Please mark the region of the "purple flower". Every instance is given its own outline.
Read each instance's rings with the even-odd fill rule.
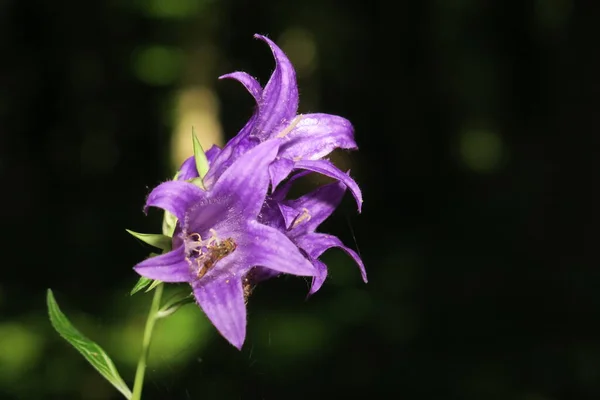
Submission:
[[[283,232],[300,248],[315,267],[317,273],[314,277],[309,294],[310,296],[320,289],[327,275],[327,266],[318,259],[325,251],[333,247],[337,247],[343,250],[355,261],[359,268],[364,282],[367,283],[367,275],[361,259],[358,254],[343,244],[340,239],[335,236],[316,232],[317,227],[330,216],[342,200],[346,187],[338,182],[322,186],[310,193],[294,200],[285,200],[285,199],[293,181],[304,174],[300,174],[293,177],[275,191],[267,200],[258,220]],[[253,273],[253,280],[257,282],[278,275],[277,271],[258,268]]]
[[[147,259],[136,265],[135,269],[140,275],[165,282],[187,282],[191,285],[198,304],[222,335],[237,348],[241,348],[245,338],[246,328],[246,312],[244,290],[244,280],[247,273],[256,265],[279,272],[303,276],[315,276],[317,272],[312,264],[289,238],[275,228],[260,223],[256,220],[265,200],[269,183],[268,167],[278,154],[280,140],[269,140],[246,152],[235,160],[218,178],[210,190],[204,191],[194,184],[179,180],[168,181],[155,188],[148,197],[146,207],[158,207],[173,214],[178,221],[173,240],[173,251]]]
[[[274,189],[294,170],[306,170],[316,172],[338,180],[349,188],[356,200],[360,211],[362,203],[362,194],[357,184],[352,178],[335,167],[330,161],[323,158],[336,148],[349,149],[357,149],[352,124],[346,119],[338,116],[326,114],[310,114],[298,115],[298,90],[294,68],[284,53],[273,41],[262,35],[255,35],[255,37],[266,42],[270,47],[275,59],[276,67],[264,89],[255,79],[245,72],[235,72],[219,77],[237,80],[247,89],[257,102],[257,107],[254,114],[242,129],[221,151],[214,159],[211,167],[204,180],[206,187],[210,187],[235,160],[247,151],[262,142],[276,138],[283,139],[276,158],[269,167],[270,179]]]

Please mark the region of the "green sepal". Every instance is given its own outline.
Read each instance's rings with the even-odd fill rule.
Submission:
[[[112,361],[103,349],[78,331],[69,321],[60,309],[50,288],[47,292],[47,305],[51,324],[61,337],[71,344],[91,365],[127,399],[131,399],[132,395],[131,391],[121,377]]]
[[[166,252],[171,250],[172,244],[172,238],[168,236],[161,234],[147,234],[135,232],[130,230],[126,229],[127,232],[138,239],[152,246],[160,249]]]
[[[204,178],[209,168],[208,160],[204,151],[199,141],[194,132],[194,130],[192,127],[192,134],[194,157],[197,171],[200,177],[200,178]]]
[[[164,214],[162,227],[163,235],[168,236],[166,237],[172,238],[177,222],[177,218],[172,214],[166,211],[165,210]]]
[[[145,291],[147,293],[154,289],[160,284],[163,282],[159,280],[154,280],[152,283]]]
[[[131,290],[130,295],[133,295],[138,292],[142,290],[152,283],[153,281],[152,279],[148,278],[142,276]]]
[[[195,301],[193,295],[188,292],[181,292],[172,296],[159,310],[156,315],[156,319],[165,318],[173,314],[185,304],[193,303]]]

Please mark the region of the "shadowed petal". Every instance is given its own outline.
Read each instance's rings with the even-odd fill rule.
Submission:
[[[198,202],[206,197],[206,192],[194,185],[190,183],[182,181],[167,181],[154,188],[146,200],[145,211],[151,206],[161,208],[171,213],[180,220],[182,220],[186,212],[193,204]]]
[[[285,225],[285,229],[290,229],[291,226],[299,215],[300,215],[300,211],[298,209],[285,205],[286,204],[277,203],[277,205],[283,218]]]
[[[287,57],[279,47],[275,43],[265,36],[256,34],[255,38],[265,41],[271,49],[276,63],[275,69],[263,91],[261,100],[259,104],[258,118],[253,135],[263,140],[270,137],[289,122],[296,116],[298,105],[298,91],[295,70]]]
[[[178,171],[177,180],[181,180],[183,181],[199,177],[196,166],[194,155],[186,159],[182,164]],[[209,165],[210,165],[221,150],[218,146],[212,145],[210,149],[205,152]]]
[[[291,159],[283,158],[279,158],[272,163],[269,167],[269,171],[271,182],[272,188],[276,188],[290,173],[294,168],[294,163]]]
[[[337,247],[341,249],[349,255],[356,263],[359,267],[363,281],[367,283],[367,277],[363,262],[357,253],[345,246],[337,236],[318,233],[311,233],[297,238],[297,244],[311,256],[316,259],[324,252],[330,248]]]
[[[245,339],[246,331],[246,310],[241,279],[237,278],[223,278],[211,280],[199,280],[192,283],[195,298],[202,309],[208,318],[222,335],[236,348],[241,349]]]
[[[362,199],[362,194],[356,182],[347,174],[340,170],[328,160],[303,160],[296,162],[295,167],[297,169],[309,170],[335,179],[341,182],[347,186],[355,198],[357,203],[358,211],[361,212],[363,200]]]
[[[334,211],[341,201],[346,190],[346,186],[343,183],[338,182],[322,186],[312,192],[297,199],[287,201],[283,204],[297,210],[301,217],[304,209],[309,214],[306,218],[296,220],[290,234],[296,236],[309,232],[314,232],[322,222],[324,222]]]
[[[314,276],[316,272],[313,266],[293,242],[277,229],[252,221],[248,225],[248,234],[252,242],[246,243],[247,265],[260,266],[285,273],[302,276]]]
[[[176,249],[164,254],[149,258],[137,264],[134,269],[139,275],[152,279],[159,280],[165,282],[190,282],[194,277],[189,262],[185,259],[184,248],[185,247],[181,246]]]
[[[205,152],[205,154],[210,165],[212,163],[221,150],[221,148],[214,144]]]
[[[242,84],[254,98],[258,104],[262,94],[262,88],[258,81],[247,73],[245,72],[234,72],[232,73],[226,74],[219,77],[219,79],[232,79],[236,80]]]
[[[177,176],[177,180],[185,181],[191,179],[199,177],[196,166],[194,156],[191,156],[184,161],[180,167],[179,172]]]
[[[312,284],[309,292],[309,296],[317,292],[322,286],[326,279],[328,272],[326,265],[322,262],[316,259],[311,260],[317,271],[317,275],[313,276]]]
[[[262,143],[241,156],[228,168],[223,173],[213,187],[211,197],[215,198],[217,197],[230,198],[234,201],[239,201],[238,207],[244,216],[256,216],[259,212],[264,202],[269,184],[268,166],[274,160],[278,150],[280,142],[277,140],[270,140]]]
[[[275,201],[280,202],[284,200],[292,186],[293,182],[298,179],[308,175],[313,172],[309,171],[303,171],[296,173],[289,178],[285,183],[279,186],[275,189],[270,197]]]
[[[314,160],[319,159],[327,155],[336,148],[349,149],[356,149],[357,147],[354,137],[354,130],[352,124],[346,119],[338,116],[326,114],[307,114],[299,117],[299,121],[295,126],[285,137],[288,141],[283,144],[280,149],[280,156],[292,159],[310,159]]]

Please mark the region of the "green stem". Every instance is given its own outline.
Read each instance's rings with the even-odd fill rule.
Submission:
[[[141,354],[138,363],[136,371],[132,397],[131,400],[141,400],[142,390],[146,367],[150,344],[154,326],[157,319],[157,313],[159,310],[163,289],[163,283],[157,285],[154,291],[154,295],[145,327]]]

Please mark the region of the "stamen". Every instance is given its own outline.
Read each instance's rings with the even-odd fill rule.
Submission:
[[[302,210],[302,214],[297,217],[292,225],[292,228],[294,228],[301,223],[309,221],[311,218],[311,216],[309,211],[307,208],[303,208]]]
[[[277,135],[278,138],[282,138],[286,136],[289,132],[295,128],[302,118],[303,117],[302,115],[298,115],[298,116],[294,118],[290,124]]]

